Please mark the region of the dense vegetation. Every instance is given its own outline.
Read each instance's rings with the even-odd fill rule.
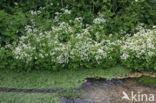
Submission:
[[[27,71],[35,69],[47,69],[56,71],[62,69],[97,68],[106,68],[114,66],[120,64],[137,71],[150,70],[156,70],[156,18],[156,0],[26,0],[1,0],[0,3],[0,69],[6,69],[27,70]]]

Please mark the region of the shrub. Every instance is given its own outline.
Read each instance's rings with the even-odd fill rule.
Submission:
[[[14,62],[16,63],[16,67],[26,69],[27,67],[27,70],[32,69],[42,69],[40,68],[47,69],[59,70],[61,67],[74,68],[76,69],[80,67],[97,67],[102,65],[104,67],[109,67],[116,64],[118,62],[115,60],[119,58],[119,45],[117,45],[113,42],[108,39],[103,40],[99,41],[94,40],[93,36],[92,35],[94,31],[95,27],[89,26],[88,28],[84,29],[83,30],[82,18],[77,18],[69,23],[64,22],[58,23],[60,25],[56,26],[53,26],[51,31],[44,31],[44,33],[42,29],[37,28],[27,25],[26,28],[26,32],[27,30],[26,36],[22,36],[19,38],[19,42],[14,42],[12,46],[13,47],[8,48],[11,49],[14,60],[19,62]]]
[[[62,12],[62,8],[65,8],[65,10],[70,9],[72,15],[64,16],[62,14],[62,18],[59,20],[65,21],[74,20],[74,18],[78,17],[82,17],[83,19],[83,23],[88,24],[92,24],[93,19],[96,17],[99,12],[103,12],[105,19],[107,19],[106,24],[104,27],[105,31],[104,31],[106,35],[108,34],[112,34],[116,33],[120,34],[119,32],[122,30],[126,32],[131,34],[136,32],[136,29],[135,29],[138,24],[143,23],[148,26],[151,27],[156,24],[156,19],[155,21],[156,15],[156,6],[155,8],[156,1],[154,0],[91,0],[93,1],[87,0],[59,0],[27,0],[27,2],[24,1],[26,0],[10,0],[12,1],[1,0],[0,3],[0,9],[5,11],[12,16],[17,12],[16,7],[22,8],[21,9],[23,13],[26,13],[30,12],[37,13],[38,11],[38,15],[34,18],[38,20],[36,20],[36,24],[43,25],[48,22],[56,16],[55,12],[56,13]],[[31,16],[26,17],[30,19],[31,19]],[[50,25],[51,21],[50,21],[49,26],[49,27],[53,25]],[[41,22],[40,21],[44,20],[45,21]],[[18,18],[16,19],[20,19],[22,18]]]
[[[26,18],[25,14],[24,14],[21,12],[20,11],[15,13],[16,14],[11,15],[7,13],[3,10],[0,10],[0,24],[1,22],[0,29],[0,44],[3,45],[10,43],[18,39],[18,37],[25,34],[24,26],[26,25],[28,20]]]
[[[138,33],[130,36],[127,33],[125,37],[119,38],[115,35],[101,35],[104,33],[102,25],[106,24],[105,23],[105,19],[101,16],[103,15],[99,13],[100,17],[94,19],[92,25],[86,25],[82,23],[83,19],[80,17],[70,21],[69,23],[65,22],[58,22],[58,25],[53,25],[50,31],[44,31],[43,27],[37,28],[33,22],[33,26],[27,25],[25,28],[27,32],[25,36],[21,36],[18,42],[14,42],[13,44],[8,46],[2,47],[0,51],[2,52],[1,59],[2,63],[6,62],[7,59],[12,61],[11,68],[16,69],[16,68],[24,70],[41,69],[58,70],[66,68],[71,69],[77,69],[82,67],[89,68],[107,68],[115,65],[121,63],[126,66],[134,70],[140,71],[149,69],[151,70],[155,70],[154,66],[155,60],[156,44],[155,40],[156,36],[156,30],[151,30],[140,28]],[[4,53],[5,49],[8,51],[10,50],[10,55]],[[83,27],[86,26],[86,28]],[[7,65],[9,68],[8,64]]]
[[[140,71],[145,69],[145,70],[154,68],[155,70],[156,63],[155,65],[156,51],[156,33],[155,29],[153,30],[149,30],[142,28],[141,28],[139,32],[135,34],[131,37],[132,36],[128,36],[124,42],[124,43],[121,47],[121,51],[120,49],[121,55],[121,60],[122,60],[121,62],[128,67],[132,69],[134,69]]]
[[[153,6],[155,2],[154,0],[149,1],[139,0],[100,0],[96,1],[94,0],[88,3],[87,1],[71,0],[60,0],[62,1],[51,0],[39,1],[41,0],[28,1],[24,4],[23,0],[15,2],[11,1],[7,2],[4,0],[0,2],[1,7],[0,14],[0,21],[2,25],[0,25],[0,32],[1,36],[0,43],[2,47],[0,47],[0,54],[1,68],[8,68],[15,69],[17,68],[23,70],[42,69],[57,70],[65,68],[77,69],[82,67],[91,68],[107,68],[114,65],[120,63],[134,70],[140,71],[149,69],[152,70],[156,70],[155,57],[155,49],[156,45],[155,40],[155,29],[150,28],[155,24],[155,6]],[[143,28],[137,29],[137,27],[140,23],[144,24]],[[5,8],[8,3],[9,8]],[[31,3],[33,5],[27,5]]]

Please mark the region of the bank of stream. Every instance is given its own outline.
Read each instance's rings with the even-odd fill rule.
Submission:
[[[143,76],[145,77],[136,78],[118,79],[107,80],[103,79],[87,78],[85,82],[79,90],[80,95],[81,94],[79,98],[72,99],[68,99],[64,97],[61,98],[61,103],[156,103],[156,80],[155,78],[147,77]],[[123,98],[123,96],[126,96],[127,94],[128,98]],[[152,97],[153,96],[155,97]]]

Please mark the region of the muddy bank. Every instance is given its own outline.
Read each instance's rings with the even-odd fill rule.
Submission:
[[[123,80],[116,79],[110,80],[100,79],[96,79],[90,78],[86,80],[86,81],[82,86],[80,90],[81,94],[80,98],[74,99],[61,98],[61,103],[156,103],[156,89],[155,87],[151,87],[143,85],[139,84],[141,83],[136,82],[136,79],[121,79]],[[154,97],[154,101],[149,101],[150,95],[151,93]],[[124,96],[123,92],[127,94],[128,98],[129,99],[121,98]],[[135,97],[136,98],[132,98],[132,92]],[[144,95],[143,97],[141,96]]]
[[[88,78],[84,80],[84,82],[80,88],[76,90],[74,89],[72,89],[68,91],[61,89],[25,89],[7,88],[0,88],[0,92],[14,92],[33,93],[57,93],[61,94],[60,99],[61,103],[156,103],[156,79],[152,79],[148,77],[142,77],[144,78],[135,79],[137,78],[120,79],[116,79],[108,80],[102,79]],[[62,95],[65,94],[73,92],[73,90],[76,95],[80,95],[79,96],[78,98],[66,97]],[[123,98],[124,95],[125,97],[125,93],[128,97],[129,98]],[[151,95],[153,95],[154,101],[149,101],[152,100]],[[132,93],[135,97],[136,98],[132,98]],[[147,85],[142,85],[145,84]]]

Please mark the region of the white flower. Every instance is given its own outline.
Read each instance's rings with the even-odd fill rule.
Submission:
[[[101,55],[104,51],[102,49],[98,49],[98,53],[101,53]]]
[[[125,53],[120,56],[122,60],[123,59],[125,60],[130,57],[127,53]]]
[[[103,18],[95,18],[93,21],[93,23],[98,24],[105,23],[107,21]]]
[[[51,6],[53,6],[53,3],[50,3]]]
[[[156,25],[154,25],[153,28],[156,29]]]
[[[13,3],[16,5],[18,5],[18,3],[16,2]]]

